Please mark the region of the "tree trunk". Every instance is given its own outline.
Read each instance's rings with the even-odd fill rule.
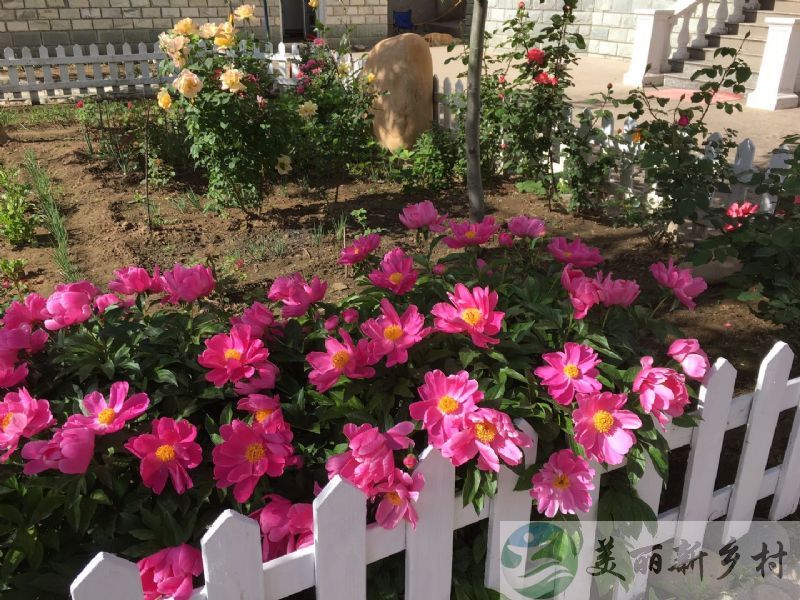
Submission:
[[[480,88],[484,46],[484,35],[488,4],[488,0],[474,0],[469,45],[468,80],[465,131],[467,190],[470,209],[470,218],[474,221],[482,221],[484,214],[484,195],[481,176],[480,140],[480,117],[481,103]]]

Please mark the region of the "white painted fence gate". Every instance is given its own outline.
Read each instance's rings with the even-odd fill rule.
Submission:
[[[405,599],[410,600],[446,600],[450,597],[453,531],[486,518],[489,530],[485,582],[488,588],[497,589],[500,583],[501,521],[528,521],[532,506],[528,491],[513,491],[518,477],[505,467],[499,472],[497,494],[478,514],[455,493],[455,468],[432,447],[425,450],[417,467],[425,476],[426,484],[418,502],[419,522],[416,530],[401,525],[392,531],[366,524],[366,502],[362,492],[336,476],[314,501],[314,545],[262,564],[259,531],[258,522],[228,509],[222,514],[201,540],[206,585],[194,591],[193,600],[277,600],[315,586],[317,600],[366,600],[366,565],[405,550]],[[751,520],[758,500],[772,496],[770,520],[781,520],[797,511],[800,488],[800,418],[795,416],[783,464],[765,469],[780,411],[797,408],[800,401],[800,378],[788,380],[794,356],[788,345],[778,342],[762,362],[754,393],[733,398],[736,370],[726,359],[717,359],[700,393],[699,413],[702,418],[697,428],[670,428],[666,434],[671,449],[690,446],[681,506],[658,515],[658,532],[652,543],[659,543],[682,537],[678,522],[713,520],[725,516],[729,522]],[[112,588],[114,600],[142,600],[142,590],[136,564],[102,552],[92,560],[71,586],[72,600],[107,600]],[[746,433],[735,482],[721,489],[713,489],[726,431],[746,425]],[[594,561],[594,540],[587,528],[577,575],[561,599],[588,600],[592,577],[585,571]],[[650,462],[637,488],[640,495],[657,513],[663,485]],[[615,600],[634,598],[647,582],[647,573],[637,575],[628,591],[618,587]],[[596,505],[581,520],[592,521],[597,518]],[[535,460],[535,448],[526,450],[526,464]],[[601,472],[598,468],[594,488],[599,491]],[[521,424],[532,435],[529,425]]]

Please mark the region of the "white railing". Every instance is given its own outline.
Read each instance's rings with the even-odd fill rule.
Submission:
[[[56,46],[53,57],[47,47],[38,47],[36,57],[30,48],[24,47],[18,50],[5,47],[0,63],[0,101],[13,101],[39,103],[49,100],[89,95],[150,95],[161,85],[170,81],[174,76],[163,76],[158,74],[158,62],[165,58],[157,44],[140,43],[134,50],[129,44],[123,44],[119,53],[111,43],[102,48],[92,44],[86,49],[78,45],[73,46],[69,55],[64,47]],[[271,43],[256,46],[253,55],[269,62],[268,71],[277,78],[278,85],[295,85],[300,53],[299,44],[279,44],[275,53]],[[363,61],[349,54],[338,58],[355,72],[361,68]]]
[[[420,518],[416,530],[402,525],[390,531],[366,523],[366,499],[360,491],[336,476],[314,501],[314,545],[262,564],[258,522],[230,510],[223,513],[201,540],[206,586],[195,590],[192,600],[278,600],[314,586],[318,600],[366,600],[366,565],[405,550],[405,597],[409,600],[445,600],[450,599],[453,531],[486,518],[489,524],[485,585],[497,591],[500,584],[501,521],[528,521],[532,506],[528,491],[513,491],[518,477],[504,466],[499,473],[497,493],[478,514],[455,493],[455,468],[432,447],[425,450],[417,467],[427,482],[416,507]],[[800,378],[788,380],[794,356],[788,345],[778,342],[761,363],[754,393],[733,398],[736,370],[725,358],[716,360],[699,395],[699,425],[695,428],[668,427],[667,438],[671,449],[690,446],[681,504],[658,515],[658,528],[653,543],[662,543],[683,535],[699,536],[696,522],[726,517],[732,528],[752,519],[757,501],[772,496],[769,518],[777,521],[797,511],[800,494],[800,414],[795,417],[782,465],[766,467],[780,412],[798,407],[800,400]],[[102,552],[92,560],[71,586],[72,600],[106,600],[113,588],[115,600],[142,600],[142,591],[136,564]],[[747,426],[734,484],[714,490],[726,430]],[[588,598],[593,578],[585,570],[594,562],[594,539],[587,525],[577,574],[562,599]],[[657,513],[664,485],[649,459],[644,474],[637,486],[638,495]],[[647,573],[638,573],[627,591],[619,586],[614,596],[618,600],[636,597],[647,585]],[[588,522],[597,520],[597,502],[581,519]],[[535,447],[526,451],[526,465],[535,460]],[[603,470],[598,468],[595,483],[595,502]],[[680,531],[681,522],[693,521],[691,532]],[[527,433],[537,438],[528,424],[522,424]]]

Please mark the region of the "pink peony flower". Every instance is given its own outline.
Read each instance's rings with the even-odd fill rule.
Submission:
[[[551,240],[547,247],[551,255],[558,261],[564,264],[572,264],[574,267],[583,268],[593,267],[603,262],[603,259],[598,248],[592,247],[585,244],[578,238],[571,242],[563,237],[556,237]]]
[[[413,230],[426,228],[433,232],[440,233],[445,230],[443,223],[446,219],[446,215],[440,215],[432,202],[428,200],[419,203],[406,205],[399,217],[400,221],[409,229]]]
[[[299,317],[306,313],[313,304],[322,300],[327,290],[327,283],[321,281],[316,275],[307,283],[300,273],[297,272],[288,276],[279,277],[273,282],[268,294],[269,300],[283,303],[282,314],[283,318]]]
[[[449,221],[450,231],[450,235],[442,240],[447,246],[453,249],[457,249],[472,246],[478,246],[487,243],[498,230],[499,226],[493,217],[487,216],[479,223],[451,220]]]
[[[357,426],[349,422],[343,428],[343,433],[348,439],[349,450],[329,458],[326,463],[326,469],[330,478],[338,474],[360,489],[369,497],[375,495],[379,486],[391,481],[395,471],[394,451],[409,448],[413,443],[408,436],[414,431],[414,424],[410,422],[401,422],[383,434],[378,428],[368,424]]]
[[[28,370],[27,363],[24,362],[16,364],[16,356],[0,355],[0,388],[8,389],[16,386],[25,380],[28,375]]]
[[[595,475],[595,471],[586,460],[579,456],[569,449],[563,449],[551,455],[548,460],[532,478],[532,488],[529,493],[536,500],[538,512],[551,519],[559,512],[566,514],[576,514],[576,511],[587,512],[592,504],[591,491],[595,489],[593,481]]]
[[[379,317],[365,321],[361,326],[361,331],[373,341],[374,358],[387,357],[386,366],[391,367],[398,364],[405,364],[408,360],[408,349],[418,343],[430,332],[430,328],[424,328],[424,317],[418,313],[418,308],[414,305],[410,305],[404,312],[402,316],[399,315],[388,299],[384,298],[380,301],[381,313]]]
[[[310,352],[306,358],[312,369],[309,375],[309,381],[316,387],[319,392],[325,392],[336,384],[342,375],[354,379],[372,378],[376,372],[370,365],[374,364],[377,360],[369,343],[366,339],[359,340],[358,344],[354,343],[351,337],[343,328],[339,332],[343,342],[330,338],[325,339],[326,352]]]
[[[330,332],[336,329],[339,325],[339,315],[333,315],[327,319],[323,322],[323,326],[326,331]]]
[[[234,384],[234,390],[239,395],[246,395],[260,392],[275,388],[277,377],[279,370],[272,362],[267,361],[255,368],[255,374],[248,379],[241,379]]]
[[[255,375],[258,369],[269,371],[273,369],[276,375],[278,370],[268,359],[270,353],[261,340],[253,337],[250,326],[240,324],[232,327],[229,334],[218,334],[205,341],[206,350],[198,357],[199,364],[211,370],[205,376],[206,380],[218,387],[222,387],[228,381],[235,383],[242,379],[249,379]]]
[[[2,321],[6,328],[14,329],[23,324],[33,326],[44,322],[49,316],[46,307],[46,300],[40,295],[36,293],[31,293],[26,296],[22,302],[16,300],[11,303],[4,314]]]
[[[541,379],[543,385],[547,387],[548,394],[560,405],[570,405],[576,393],[587,394],[597,392],[602,388],[602,384],[596,379],[600,372],[595,368],[601,361],[596,352],[590,347],[567,341],[562,352],[547,353],[541,357],[546,364],[534,370],[535,375]]]
[[[691,268],[682,269],[675,266],[672,258],[670,258],[667,264],[661,263],[653,263],[650,267],[651,274],[656,280],[661,285],[672,290],[677,299],[682,303],[690,310],[694,310],[696,303],[692,300],[708,288],[705,280],[701,277],[693,277]]]
[[[697,381],[702,381],[710,368],[710,363],[707,355],[701,348],[697,339],[676,339],[670,346],[668,350],[668,355],[680,364],[686,376]]]
[[[258,482],[263,476],[278,477],[284,473],[286,467],[292,465],[294,451],[291,444],[292,434],[289,429],[267,433],[258,424],[251,426],[238,419],[219,428],[223,442],[215,447],[212,452],[214,468],[213,474],[218,489],[234,485],[233,495],[237,502],[243,503],[249,500]]]
[[[5,451],[0,458],[0,463],[6,462],[17,448],[20,438],[31,438],[45,429],[55,424],[48,401],[44,399],[36,399],[31,396],[27,389],[23,387],[16,392],[7,393],[0,405],[0,451]]]
[[[52,331],[59,330],[69,326],[87,321],[92,315],[92,300],[99,294],[99,290],[86,280],[74,283],[57,285],[54,291],[46,301],[46,307],[49,317],[44,322],[45,328]]]
[[[158,267],[156,265],[152,277],[145,268],[134,266],[129,266],[114,271],[115,279],[108,283],[108,289],[114,293],[128,296],[145,293],[157,293],[163,291],[162,282]]]
[[[0,329],[0,355],[7,357],[10,362],[16,361],[19,353],[24,352],[31,354],[35,354],[43,350],[49,338],[48,333],[44,330],[40,329],[33,331],[30,324],[23,323],[14,328],[4,327]]]
[[[480,391],[478,382],[470,378],[466,370],[448,376],[439,370],[435,370],[425,373],[424,384],[417,389],[421,400],[413,403],[409,407],[409,413],[412,418],[423,422],[423,428],[427,431],[429,443],[436,448],[441,448],[450,436],[464,428],[464,416],[475,409],[477,403],[483,400],[484,394]]]
[[[403,465],[408,469],[413,469],[419,463],[417,458],[414,454],[410,453],[403,458]]]
[[[444,275],[447,271],[447,266],[440,262],[433,266],[432,272],[436,275],[440,275],[438,276]]]
[[[668,421],[667,415],[674,417],[682,415],[686,406],[690,401],[686,387],[684,376],[669,368],[653,367],[653,357],[645,356],[640,359],[642,369],[633,381],[632,390],[639,395],[640,403],[646,414],[652,414],[663,427]]]
[[[508,228],[511,233],[518,237],[531,239],[543,237],[546,233],[545,224],[542,220],[521,215],[511,218],[508,222]]]
[[[83,411],[88,414],[77,414],[69,416],[67,424],[87,428],[99,435],[104,435],[116,432],[123,428],[126,422],[137,418],[146,411],[150,403],[148,395],[144,393],[138,393],[127,398],[130,385],[126,382],[116,382],[111,385],[108,400],[100,393],[96,391],[90,393],[85,396],[82,403]]]
[[[526,53],[526,57],[529,63],[533,63],[539,66],[543,66],[546,58],[546,54],[543,50],[536,48],[530,48]]]
[[[491,409],[478,408],[465,415],[464,429],[450,436],[441,449],[442,455],[450,460],[456,467],[461,465],[478,455],[478,469],[499,472],[500,460],[511,466],[521,464],[523,457],[520,447],[530,447],[533,441],[525,434],[515,428],[508,414]]]
[[[595,278],[595,282],[600,302],[607,307],[617,305],[625,307],[629,307],[636,299],[640,293],[640,288],[637,282],[632,280],[617,279],[613,279],[611,273],[604,278],[602,271],[597,273]]]
[[[500,246],[508,248],[513,247],[514,243],[514,237],[511,233],[507,232],[503,232],[498,235],[498,243]]]
[[[99,314],[103,314],[107,309],[113,306],[127,307],[132,305],[132,301],[120,299],[116,294],[110,293],[108,294],[102,294],[96,297],[93,303]]]
[[[443,303],[438,303],[431,309],[431,313],[435,318],[434,325],[436,330],[448,333],[468,333],[476,346],[482,348],[498,343],[499,339],[491,336],[497,335],[501,329],[504,312],[494,310],[498,301],[498,294],[487,288],[476,287],[470,290],[461,283],[457,283],[453,293],[448,293],[451,304]]]
[[[164,549],[141,560],[137,564],[142,582],[144,594],[144,600],[160,600],[164,598],[170,598],[174,600],[188,600],[193,593],[193,577],[203,574],[202,555],[200,550],[186,544]]]
[[[161,284],[167,295],[166,301],[173,304],[177,304],[181,301],[190,302],[209,295],[214,289],[216,283],[210,268],[200,264],[189,267],[176,263],[172,270],[165,272],[161,279]]]
[[[391,482],[379,487],[377,493],[383,494],[376,511],[376,521],[385,529],[394,529],[404,519],[409,522],[412,528],[416,528],[418,518],[414,503],[418,500],[420,491],[424,488],[424,476],[420,473],[410,474],[399,469],[395,469]]]
[[[725,212],[727,216],[737,220],[740,222],[733,224],[729,223],[723,226],[723,231],[730,232],[742,226],[742,221],[748,217],[759,212],[760,208],[759,204],[754,204],[747,201],[740,204],[738,203],[732,203]]]
[[[95,436],[94,432],[88,428],[72,426],[68,424],[56,431],[52,439],[44,441],[30,441],[22,449],[22,458],[27,461],[22,471],[27,475],[33,475],[49,469],[56,469],[65,474],[82,474],[86,472],[94,452]]]
[[[268,504],[248,515],[259,523],[262,536],[262,561],[268,561],[313,544],[313,508],[311,504],[303,503],[292,504],[288,499],[277,494],[271,494],[264,497]]]
[[[202,461],[202,448],[195,440],[197,433],[196,427],[187,421],[183,420],[176,421],[167,417],[154,419],[151,424],[151,433],[134,436],[125,444],[125,448],[141,460],[139,470],[144,485],[160,495],[164,489],[167,481],[171,480],[173,486],[178,495],[193,487],[193,482],[187,471],[197,467]]]
[[[357,310],[352,308],[348,308],[343,310],[341,314],[342,318],[345,322],[345,323],[350,324],[358,322],[359,318],[359,314]]]
[[[381,240],[381,236],[374,233],[355,238],[351,245],[344,248],[341,252],[338,264],[351,265],[356,264],[365,260],[380,246]]]
[[[586,317],[590,309],[601,301],[601,291],[596,280],[588,277],[580,270],[574,268],[569,264],[564,267],[562,272],[561,281],[562,285],[568,293],[570,301],[573,307],[574,317],[577,321]]]
[[[259,394],[251,394],[241,399],[237,404],[237,409],[246,411],[252,414],[254,422],[259,424],[264,430],[269,432],[280,429],[289,429],[288,425],[284,420],[282,413],[280,400],[277,395],[271,396]]]
[[[622,409],[627,401],[627,394],[598,393],[577,395],[578,408],[573,413],[575,440],[585,448],[589,457],[613,465],[620,464],[629,450],[636,442],[636,438],[632,431],[642,426],[641,420],[633,412]]]
[[[398,295],[402,295],[413,289],[418,277],[418,273],[413,267],[413,260],[401,248],[395,248],[385,254],[379,268],[371,272],[368,277],[373,284],[384,289],[387,289]]]
[[[237,325],[241,324],[250,326],[252,336],[256,338],[263,338],[268,334],[275,323],[274,317],[270,309],[260,302],[254,302],[252,305],[244,310],[241,316],[235,316],[230,319],[231,325]]]

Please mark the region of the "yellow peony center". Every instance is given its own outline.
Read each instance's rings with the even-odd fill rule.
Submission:
[[[224,352],[224,358],[227,360],[240,360],[242,356],[241,352],[235,349],[231,348]]]
[[[398,285],[403,279],[404,275],[400,272],[395,272],[388,276],[389,281],[393,284]]]
[[[105,408],[98,413],[97,418],[98,422],[103,425],[109,425],[115,420],[116,414],[114,410],[109,408]]]
[[[491,443],[495,438],[497,434],[497,430],[493,424],[487,421],[481,421],[483,422],[476,423],[474,427],[475,435],[477,439],[484,443]]]
[[[392,505],[396,506],[400,506],[402,504],[402,500],[397,492],[392,491],[387,493],[385,497]]]
[[[568,378],[573,379],[577,378],[580,374],[580,371],[578,367],[574,365],[569,364],[563,367],[563,372]]]
[[[350,360],[350,353],[341,350],[334,353],[331,359],[333,366],[337,369],[344,369]]]
[[[564,250],[563,255],[568,258],[572,256],[573,253],[570,251],[565,251]]]
[[[158,447],[155,452],[155,455],[160,461],[165,463],[174,460],[176,455],[173,445],[165,444]]]
[[[255,420],[260,423],[267,419],[274,411],[274,409],[260,409],[255,412]]]
[[[570,483],[569,477],[565,473],[560,473],[554,478],[553,483],[553,487],[560,490],[563,490],[569,487]]]
[[[453,413],[457,410],[459,405],[457,401],[452,397],[448,395],[443,395],[439,400],[437,406],[441,413],[448,415]]]
[[[596,430],[601,433],[608,433],[614,424],[614,418],[612,414],[604,410],[598,410],[593,417],[593,422]]]
[[[392,341],[399,339],[403,335],[403,331],[401,327],[397,325],[388,325],[384,330],[383,334],[385,339]]]
[[[476,236],[476,232],[471,230],[465,233],[465,236],[466,238],[471,240],[475,238]]]
[[[10,412],[5,415],[4,416],[0,422],[0,431],[4,431],[8,427],[11,422],[13,418],[13,413]]]
[[[462,311],[461,316],[462,320],[470,325],[474,326],[482,320],[482,316],[481,311],[476,308],[468,308]]]
[[[248,445],[245,451],[245,459],[252,464],[256,463],[263,459],[265,455],[265,451],[263,445],[260,443],[255,443]]]

